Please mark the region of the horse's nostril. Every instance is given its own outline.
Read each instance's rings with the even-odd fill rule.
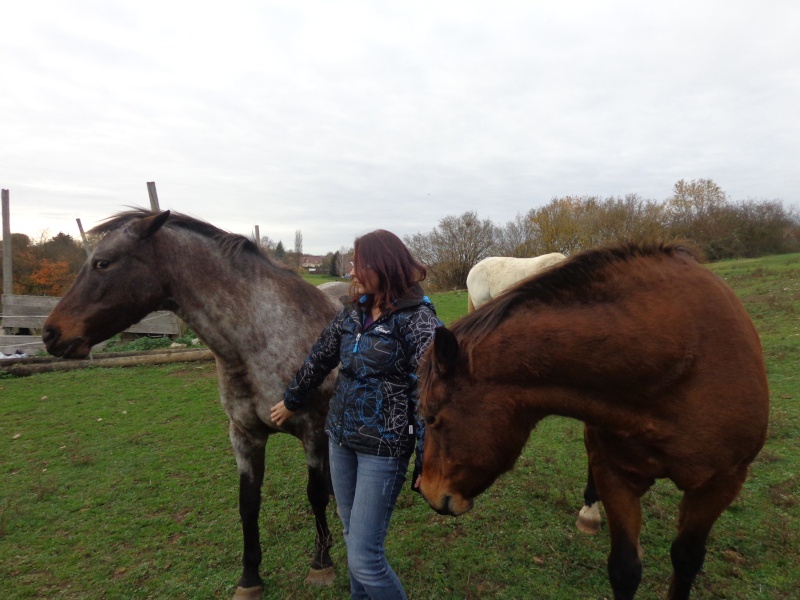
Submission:
[[[59,335],[58,329],[53,326],[46,326],[43,331],[42,335],[43,343],[48,344],[54,342],[58,339]]]

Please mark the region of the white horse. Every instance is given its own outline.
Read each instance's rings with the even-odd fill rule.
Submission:
[[[513,285],[550,267],[562,261],[567,257],[560,253],[550,253],[530,258],[498,257],[489,257],[479,262],[470,270],[466,281],[468,293],[468,309],[470,313]]]

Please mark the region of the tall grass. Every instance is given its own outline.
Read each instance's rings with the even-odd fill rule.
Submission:
[[[238,578],[241,556],[235,463],[228,443],[226,419],[218,403],[213,365],[195,364],[61,372],[0,381],[0,598],[228,598]],[[411,598],[609,598],[606,570],[607,529],[592,538],[579,534],[574,526],[586,470],[580,422],[549,417],[536,428],[516,467],[476,500],[475,510],[457,519],[436,515],[407,487],[402,491],[387,545],[389,555]],[[772,406],[769,438],[741,495],[717,523],[710,539],[706,566],[695,587],[695,599],[795,598],[800,574],[800,388],[797,377],[800,322],[800,255],[790,255],[712,265],[742,297],[762,336],[770,380]],[[305,499],[305,468],[298,440],[277,435],[269,441],[261,525],[267,598],[343,598],[349,596],[341,529],[332,506],[328,514],[337,543],[332,553],[340,575],[332,588],[319,590],[303,584],[314,537],[313,517]],[[660,482],[644,497],[644,576],[639,598],[665,597],[670,570],[668,547],[674,534],[679,496],[670,482]],[[441,318],[447,323],[466,311],[465,292],[431,295]]]

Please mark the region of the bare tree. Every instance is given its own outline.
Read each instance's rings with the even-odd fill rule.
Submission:
[[[265,250],[270,252],[274,252],[277,243],[268,236],[261,236],[260,243],[261,248]]]
[[[457,217],[444,217],[434,230],[426,234],[420,233],[405,237],[405,242],[415,256],[429,267],[430,282],[439,289],[461,289],[465,287],[467,274],[474,264],[490,255],[494,249],[498,228],[489,220],[480,220],[476,212],[468,211]]]
[[[341,246],[337,254],[337,267],[338,275],[343,277],[349,274],[353,265],[352,261],[353,259],[353,248],[351,247]]]
[[[531,216],[531,212],[524,215],[518,212],[514,220],[507,222],[505,226],[498,229],[495,250],[498,256],[507,256],[521,258],[527,257],[535,255],[533,248],[535,244],[535,233],[532,227]]]
[[[294,252],[295,254],[296,266],[299,272],[302,265],[303,253],[303,238],[301,230],[296,230],[295,235]]]

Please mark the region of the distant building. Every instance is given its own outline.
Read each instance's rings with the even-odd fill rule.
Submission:
[[[325,257],[324,256],[308,255],[304,254],[302,257],[301,266],[305,269],[310,272],[315,272],[321,268]]]

